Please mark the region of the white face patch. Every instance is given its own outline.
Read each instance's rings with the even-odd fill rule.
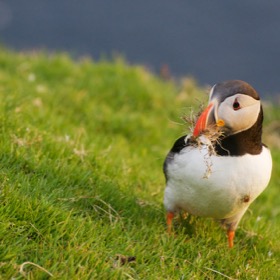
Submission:
[[[254,125],[257,120],[260,110],[260,101],[253,98],[247,95],[241,94],[236,94],[229,97],[224,100],[219,106],[217,112],[217,117],[224,121],[226,127],[229,127],[233,133],[237,133],[246,130]]]

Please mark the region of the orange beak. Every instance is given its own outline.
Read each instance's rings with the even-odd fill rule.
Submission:
[[[211,102],[208,106],[202,113],[200,116],[197,121],[194,129],[193,134],[194,137],[198,137],[202,131],[204,131],[206,129],[209,115],[213,106],[214,106],[214,103]]]

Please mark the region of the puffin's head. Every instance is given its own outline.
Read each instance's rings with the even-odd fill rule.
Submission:
[[[224,135],[228,136],[234,134],[247,130],[255,124],[261,110],[261,105],[258,93],[246,82],[238,80],[232,80],[214,85],[210,92],[210,95],[208,107],[203,111],[197,121],[192,135],[197,138],[204,130],[213,129],[221,131]]]

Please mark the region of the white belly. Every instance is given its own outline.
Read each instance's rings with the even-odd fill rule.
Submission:
[[[174,155],[174,159],[167,167],[168,180],[165,192],[164,203],[167,210],[173,212],[182,209],[194,215],[201,216],[206,216],[221,219],[227,218],[232,216],[244,209],[266,188],[270,179],[272,166],[272,162],[270,153],[268,149],[263,147],[262,153],[258,155],[230,156],[221,156],[209,155],[207,147],[204,145],[199,148],[189,147],[184,148],[180,153]]]

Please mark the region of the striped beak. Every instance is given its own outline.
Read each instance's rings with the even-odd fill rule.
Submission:
[[[210,113],[211,113],[214,106],[214,103],[212,102],[210,102],[206,109],[202,112],[197,121],[194,129],[193,134],[194,137],[198,137],[207,127],[208,122]]]

